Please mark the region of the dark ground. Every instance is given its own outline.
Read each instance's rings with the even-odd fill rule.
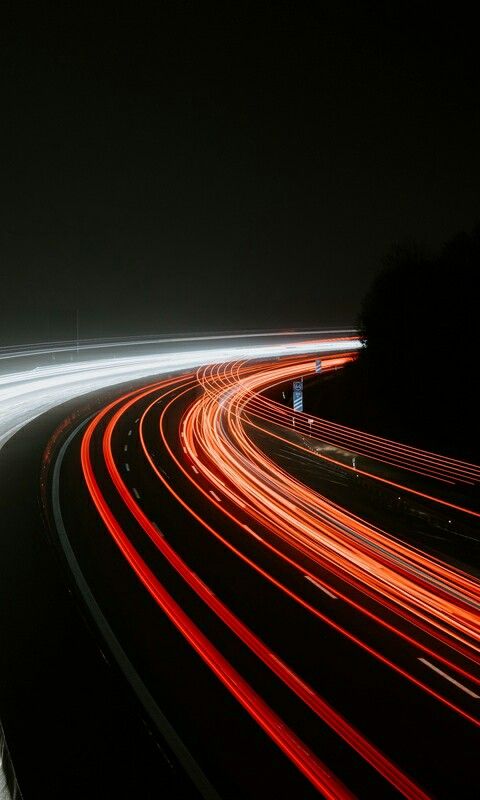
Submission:
[[[97,634],[73,592],[72,583],[52,542],[41,507],[40,480],[43,451],[53,430],[79,403],[75,401],[39,418],[14,436],[0,452],[0,511],[2,522],[2,556],[0,590],[0,707],[3,726],[24,800],[46,796],[56,798],[135,797],[141,782],[143,798],[158,798],[161,786],[162,797],[195,796],[164,744],[153,737],[148,723],[115,667],[107,661]],[[100,398],[95,397],[81,409],[86,416],[95,408]]]
[[[157,797],[161,786],[164,797],[178,797],[188,787],[172,756],[155,734],[114,665],[73,591],[72,581],[45,525],[38,492],[44,446],[55,426],[73,410],[76,401],[35,421],[14,437],[0,453],[1,511],[5,526],[0,603],[4,616],[0,630],[0,708],[17,773],[26,800],[47,786],[50,797],[130,797],[141,789],[143,797]],[[300,672],[310,664],[309,680],[336,705],[355,716],[373,740],[382,729],[382,746],[406,757],[412,723],[429,731],[431,714],[435,712],[438,729],[408,765],[416,778],[430,777],[428,764],[437,760],[443,724],[454,730],[458,745],[471,768],[471,737],[462,724],[410,689],[356,652],[355,656],[326,629],[302,617],[266,586],[261,586],[262,608],[258,607],[255,579],[205,536],[148,474],[140,454],[130,454],[132,474],[150,518],[156,519],[201,575],[205,574],[215,587],[255,627],[265,618],[265,636],[294,665],[299,652],[306,653]],[[65,523],[88,579],[113,624],[190,747],[194,746],[218,784],[231,788],[245,738],[257,757],[242,768],[237,792],[250,782],[267,792],[272,785],[271,765],[279,756],[209,676],[138,588],[134,579],[96,519],[78,475],[78,436],[66,455],[62,494]],[[164,578],[202,620],[240,664],[286,714],[297,720],[298,709],[233,641],[215,626],[159,564]],[[438,796],[471,796],[468,768],[463,771],[463,786],[446,758],[434,776]],[[365,774],[354,762],[346,768],[346,754],[322,729],[322,756],[346,769],[352,782],[365,789]],[[340,397],[339,381],[351,381],[356,367],[306,386],[306,394],[321,399],[333,386]],[[286,792],[286,787],[302,782],[279,762],[275,773],[276,797],[308,796]],[[403,710],[395,726],[381,724],[386,710],[377,688],[398,699]],[[86,403],[79,418],[85,418],[108,396],[104,394]],[[213,511],[213,524],[221,523],[224,534],[229,528],[221,515]],[[177,431],[180,408],[172,417],[172,432]],[[317,725],[312,725],[312,745],[319,743]],[[152,437],[157,435],[156,420],[152,418]],[[345,409],[354,396],[348,389]],[[180,487],[181,475],[170,475]],[[122,453],[124,438],[115,443]],[[372,784],[369,798],[377,796]]]

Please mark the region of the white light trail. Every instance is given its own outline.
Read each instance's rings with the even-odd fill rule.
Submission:
[[[362,343],[356,338],[343,340],[335,339],[318,341],[322,336],[331,335],[331,331],[318,331],[318,340],[281,342],[281,334],[267,334],[275,337],[274,344],[222,346],[165,352],[164,346],[160,353],[123,357],[90,359],[85,361],[52,364],[8,372],[0,375],[0,449],[17,430],[44,412],[62,403],[85,394],[124,382],[198,367],[206,364],[245,359],[254,359],[310,353],[323,353],[337,350],[348,351],[358,350]],[[21,357],[30,357],[40,352],[38,348],[32,347],[31,351],[21,349]],[[284,339],[291,339],[292,334],[284,333]],[[254,337],[248,334],[245,338],[251,342]],[[218,341],[224,341],[226,336],[219,336]],[[205,341],[202,336],[195,341]],[[261,335],[264,342],[266,334]]]

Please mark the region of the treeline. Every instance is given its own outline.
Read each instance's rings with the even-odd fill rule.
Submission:
[[[414,246],[394,247],[385,259],[381,270],[364,300],[360,317],[360,326],[365,345],[358,362],[337,381],[330,381],[320,393],[317,410],[358,425],[426,447],[480,461],[479,334],[480,225],[471,234],[461,233],[445,244],[439,253],[431,255]]]

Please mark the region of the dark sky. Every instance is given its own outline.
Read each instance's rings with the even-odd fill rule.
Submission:
[[[480,134],[477,28],[453,6],[445,17],[437,4],[341,4],[313,3],[210,2],[159,2],[149,14],[142,15],[134,4],[116,7],[111,16],[95,7],[90,16],[79,4],[57,4],[21,15],[16,1],[10,4],[10,19],[0,29],[0,138],[1,154],[0,199],[0,342],[72,336],[77,306],[82,336],[343,324],[354,322],[361,298],[388,247],[395,241],[415,240],[434,248],[459,229],[469,229],[479,220]]]

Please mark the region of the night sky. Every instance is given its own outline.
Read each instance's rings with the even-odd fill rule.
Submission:
[[[20,15],[18,3],[10,3],[10,19],[0,27],[0,130],[1,160],[0,195],[0,344],[74,336],[77,307],[82,337],[150,333],[303,327],[354,324],[361,299],[391,243],[414,240],[434,248],[460,229],[471,229],[479,220],[480,118],[477,27],[453,6],[445,17],[437,4],[397,4],[317,4],[315,14],[306,3],[162,2],[143,17],[134,4],[116,7],[110,16],[96,8],[90,13],[59,3]]]

